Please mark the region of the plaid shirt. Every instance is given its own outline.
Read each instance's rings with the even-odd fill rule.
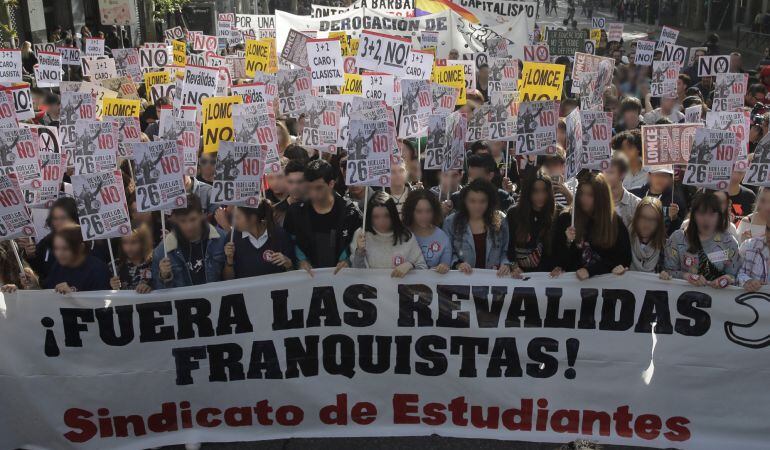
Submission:
[[[744,256],[742,265],[738,274],[738,279],[740,286],[749,280],[754,279],[761,281],[763,283],[768,283],[768,260],[770,260],[770,252],[765,237],[759,237],[746,240],[741,247],[741,252]]]

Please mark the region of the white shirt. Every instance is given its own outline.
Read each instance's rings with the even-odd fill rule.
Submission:
[[[246,231],[242,232],[242,237],[248,239],[254,248],[258,249],[265,245],[268,239],[268,234],[266,230],[257,238],[250,233]]]
[[[643,167],[638,173],[634,174],[630,171],[626,174],[623,180],[623,187],[628,190],[633,190],[633,189],[641,187],[648,182],[648,178],[649,168]]]

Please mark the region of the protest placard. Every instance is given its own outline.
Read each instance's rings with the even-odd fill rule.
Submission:
[[[111,58],[92,59],[86,58],[81,59],[85,64],[89,64],[89,76],[92,81],[98,81],[117,77],[117,73],[115,60]]]
[[[660,125],[647,125],[641,127],[643,155],[643,164],[646,166],[663,165],[684,164],[688,164],[691,149],[696,130],[704,126],[699,123],[686,124]]]
[[[27,210],[23,195],[20,188],[19,183],[14,173],[0,174],[0,240],[15,239],[21,237],[29,237],[34,236],[35,229],[30,216]]]
[[[360,43],[356,60],[356,66],[363,69],[391,74],[398,76],[404,73],[404,69],[409,61],[409,53],[411,49],[411,40],[407,38],[386,34],[368,30],[363,30],[360,35]]]
[[[650,93],[653,97],[666,98],[672,98],[676,96],[676,87],[679,74],[679,63],[672,61],[653,61],[652,78],[650,84]]]
[[[445,163],[444,162],[445,155],[449,140],[446,131],[447,114],[432,114],[428,116],[427,134],[427,138],[424,150],[424,170],[444,170]]]
[[[464,70],[464,66],[455,65],[453,66],[437,66],[433,69],[431,81],[438,84],[459,89],[459,93],[457,98],[456,105],[464,105],[466,102],[466,87]]]
[[[35,115],[33,102],[31,97],[30,86],[28,83],[23,83],[6,88],[6,92],[10,93],[13,97],[16,117],[19,120],[28,120],[34,117]]]
[[[738,155],[738,147],[735,132],[705,128],[700,128],[696,131],[683,180],[683,184],[703,188],[724,190],[728,188],[732,174],[734,163]]]
[[[697,62],[698,66],[698,77],[707,77],[714,76],[721,73],[726,73],[730,72],[730,55],[711,55],[709,56],[703,56],[699,57]]]
[[[582,114],[578,107],[568,115],[565,121],[566,127],[566,142],[565,153],[566,157],[565,164],[565,178],[568,180],[575,178],[582,168],[582,162],[588,158],[583,157],[583,138],[584,128],[581,121]]]
[[[131,224],[127,206],[121,170],[114,170],[94,173],[72,175],[73,195],[77,203],[78,211],[78,217],[82,235],[84,240],[106,239],[130,235],[131,231]]]
[[[307,41],[311,37],[293,29],[290,29],[287,36],[286,40],[281,52],[281,58],[301,67],[308,68],[307,49]]]
[[[13,96],[14,95],[4,90],[0,92],[0,129],[7,129],[16,128],[18,125],[18,119],[15,112],[15,106]]]
[[[717,111],[737,111],[743,109],[748,85],[748,79],[749,75],[746,73],[721,73],[716,75],[716,79],[714,85],[712,104],[712,110]]]
[[[362,79],[362,75],[344,73],[344,83],[340,90],[340,94],[345,95],[359,95],[359,96],[363,94]]]
[[[119,77],[129,77],[134,83],[138,83],[142,81],[142,70],[140,64],[140,60],[139,51],[135,48],[121,48],[112,50],[112,55],[115,60],[116,71]]]
[[[34,186],[40,174],[40,162],[36,142],[31,133],[30,129],[22,127],[22,128],[0,129],[0,173],[7,174],[12,172],[16,174],[17,180],[23,188],[28,183],[32,182]]]
[[[173,64],[173,59],[169,57],[169,50],[164,43],[161,47],[153,46],[148,47],[146,43],[144,47],[139,48],[140,60],[140,66],[144,72],[156,71],[165,67]]]
[[[465,142],[467,142],[468,125],[466,115],[459,111],[455,111],[447,116],[446,123],[446,134],[448,141],[445,149],[444,170],[463,170],[465,159]]]
[[[483,104],[476,107],[470,115],[469,114],[468,121],[467,142],[473,142],[479,140],[487,139],[489,135],[487,124],[487,119],[490,107],[488,104]]]
[[[247,39],[246,41],[245,72],[248,77],[254,77],[255,72],[260,72],[267,73],[270,62],[270,47],[268,41]]]
[[[588,38],[588,30],[548,29],[546,36],[550,54],[554,56],[573,56],[574,54],[583,50],[583,41]]]
[[[311,80],[308,72],[305,69],[301,69],[279,70],[276,78],[277,86],[277,95],[279,99],[279,111],[283,114],[296,117],[304,111],[306,98],[311,94]]]
[[[687,48],[683,46],[680,46],[672,44],[665,44],[662,50],[661,61],[665,61],[676,62],[679,68],[679,69],[683,68],[686,62],[687,58]]]
[[[460,93],[461,89],[449,86],[447,86],[435,83],[431,83],[431,95],[433,102],[433,114],[447,115],[454,111],[458,97]]]
[[[518,107],[518,114],[516,124],[516,142],[515,147],[517,155],[552,154],[556,153],[556,130],[559,114],[559,103],[555,101],[541,101],[537,102],[521,102]]]
[[[387,121],[359,120],[351,119],[349,123],[349,136],[347,150],[348,156],[346,176],[346,184],[350,186],[357,185],[380,186],[390,187],[391,163],[391,148],[389,144],[389,134]]]
[[[429,80],[430,78],[434,62],[434,56],[432,53],[422,50],[417,50],[411,49],[409,56],[409,61],[404,70],[402,78],[405,79],[410,79]]]
[[[770,187],[770,134],[766,134],[759,142],[754,150],[753,157],[745,175],[743,182],[748,185]]]
[[[425,134],[426,130],[428,117],[431,113],[433,108],[431,93],[430,82],[423,80],[418,80],[402,79],[401,82],[402,104],[399,113],[398,137],[403,138],[421,136]]]
[[[580,86],[583,73],[592,72],[598,72],[598,86],[607,85],[611,82],[614,70],[615,63],[614,59],[582,53],[576,53],[572,71],[572,77],[573,81],[571,93],[576,94],[581,93]]]
[[[112,122],[116,130],[118,137],[118,156],[125,159],[131,155],[131,144],[141,141],[142,136],[142,132],[138,116],[112,116],[106,115],[102,118],[104,122]]]
[[[634,65],[645,66],[651,66],[653,62],[656,44],[654,41],[638,40],[636,42],[636,50],[634,60]]]
[[[60,47],[56,47],[56,51],[60,52],[62,59],[62,65],[71,66],[81,66],[81,53],[79,48],[73,47],[67,47],[64,46]]]
[[[222,142],[217,155],[216,169],[211,194],[211,201],[218,204],[229,204],[256,207],[259,202],[266,155],[266,148],[260,145],[238,142]]]
[[[341,86],[344,82],[343,58],[342,57],[340,40],[336,38],[326,38],[322,39],[309,39],[306,43],[307,60],[311,74],[312,87],[335,86]]]
[[[140,100],[112,98],[107,98],[103,100],[103,115],[108,116],[128,116],[139,117],[141,105]]]
[[[219,76],[219,70],[215,68],[196,66],[187,66],[185,70],[181,93],[181,105],[202,106],[205,99],[213,97],[216,93]]]
[[[612,136],[612,113],[600,111],[584,111],[580,110],[580,120],[582,128],[582,148],[579,159],[579,164],[581,169],[603,170],[608,169],[612,150],[610,143]]]
[[[305,125],[301,137],[301,142],[303,146],[327,153],[336,154],[337,150],[336,145],[338,141],[338,130],[340,115],[340,106],[338,102],[333,100],[316,97],[310,97],[307,102],[305,116]]]
[[[362,77],[362,96],[367,99],[379,101],[383,101],[389,106],[393,106],[401,103],[400,85],[396,85],[396,79],[393,75],[382,73],[365,73]]]
[[[519,99],[519,93],[515,91],[493,91],[491,95],[487,118],[487,126],[489,139],[494,140],[499,140],[510,141],[515,139],[516,128],[517,102]]]
[[[523,65],[521,81],[519,83],[519,88],[520,98],[522,102],[527,102],[551,100],[560,100],[562,95],[564,78],[566,69],[564,65],[558,64],[553,64],[526,62]]]
[[[185,207],[187,203],[186,198],[186,192],[183,177],[183,156],[176,140],[171,141],[161,140],[160,141],[136,143],[132,145],[132,158],[135,163],[136,203],[137,211],[141,212],[158,211]]]
[[[663,26],[661,30],[659,38],[655,49],[659,51],[663,49],[666,44],[675,45],[678,38],[679,31],[675,29],[671,28],[667,26]]]
[[[235,95],[226,97],[214,97],[203,99],[202,119],[203,129],[203,153],[215,152],[218,150],[220,141],[232,141],[234,137],[232,114],[232,106],[242,101],[240,96]]]
[[[66,158],[64,154],[44,151],[39,151],[40,159],[40,172],[38,181],[35,186],[28,184],[29,188],[25,194],[28,196],[31,194],[31,200],[26,203],[30,206],[38,206],[48,208],[60,197],[61,186],[66,170]]]
[[[75,122],[74,133],[74,140],[72,150],[73,159],[76,174],[89,174],[114,170],[117,166],[118,134],[113,122],[103,122],[92,119],[80,119]]]
[[[623,34],[624,28],[624,23],[610,23],[608,26],[607,36],[608,38],[608,42],[621,42]]]
[[[0,49],[0,82],[5,82],[9,83],[18,82],[22,82],[22,76],[23,68],[22,70],[21,49],[5,49]]]
[[[550,62],[550,54],[548,46],[544,44],[539,44],[537,45],[528,45],[524,46],[524,61],[533,62],[540,62],[545,63]]]
[[[685,116],[685,123],[700,123],[702,119],[703,105],[699,104],[694,105],[686,108],[684,112]]]
[[[105,54],[105,39],[97,37],[85,37],[85,45],[84,52],[85,56],[101,56]]]
[[[734,159],[735,163],[735,171],[745,172],[749,163],[748,159],[750,118],[751,112],[742,110],[740,111],[710,111],[706,113],[705,127],[711,129],[716,129],[735,132],[736,148],[737,154]]]
[[[61,55],[57,52],[40,52],[38,55],[38,63],[34,68],[37,87],[57,87],[60,85],[62,78],[62,74]]]

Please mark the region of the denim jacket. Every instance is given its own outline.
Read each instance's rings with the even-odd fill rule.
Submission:
[[[452,244],[452,267],[456,267],[458,263],[465,262],[474,267],[476,259],[476,252],[472,233],[469,225],[466,225],[465,232],[459,237],[455,231],[454,222],[457,217],[457,213],[453,213],[446,218],[443,225],[443,229],[449,237]],[[508,225],[503,212],[495,212],[501,216],[501,225],[498,231],[494,233],[488,232],[486,238],[486,265],[482,268],[493,269],[499,268],[501,265],[510,263],[507,256],[509,238]]]
[[[152,274],[154,288],[158,289],[191,286],[192,280],[183,253],[178,247],[176,232],[171,232],[165,236],[166,251],[171,262],[173,278],[167,282],[160,279],[159,263],[164,257],[163,243],[157,246],[153,253]],[[208,237],[204,263],[207,282],[221,281],[221,277],[225,262],[224,247],[227,241],[226,235],[207,223]]]

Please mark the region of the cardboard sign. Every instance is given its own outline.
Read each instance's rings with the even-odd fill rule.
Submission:
[[[35,114],[33,106],[33,102],[31,97],[30,86],[27,82],[23,84],[17,85],[7,88],[6,91],[12,94],[17,120],[27,120],[33,118]]]
[[[488,137],[488,127],[486,126],[488,113],[490,106],[487,104],[483,104],[476,107],[470,115],[468,119],[468,123],[467,142],[472,142],[487,139]]]
[[[116,170],[77,175],[72,176],[73,195],[77,203],[78,209],[78,218],[84,240],[106,239],[130,235],[131,231],[131,224],[126,201],[121,171]]]
[[[591,20],[592,25],[591,28],[596,29],[605,29],[606,23],[606,19],[603,17],[592,17],[592,22]]]
[[[186,206],[186,192],[183,177],[183,163],[181,150],[175,141],[167,141],[141,142],[132,145],[132,157],[135,163],[136,202],[138,212],[160,211],[177,208],[182,208]]]
[[[464,66],[456,65],[452,66],[440,66],[434,67],[431,80],[433,82],[442,85],[459,89],[460,90],[456,104],[459,105],[464,105],[466,102],[466,88]]]
[[[519,93],[514,91],[493,91],[490,96],[490,102],[487,119],[488,138],[492,140],[505,141],[510,141],[515,139],[516,128],[517,102],[519,99]]]
[[[727,111],[709,111],[706,116],[705,124],[706,128],[731,131],[736,135],[737,155],[735,158],[735,170],[742,172],[746,170],[749,164],[748,157],[749,143],[750,115],[749,111],[740,110],[735,112]]]
[[[749,166],[743,181],[745,184],[757,186],[770,187],[770,134],[766,134],[757,145],[755,149],[753,158]]]
[[[608,26],[608,33],[607,31],[608,38],[608,42],[621,42],[623,34],[624,28],[624,23],[610,23]]]
[[[185,73],[181,93],[181,105],[202,106],[205,99],[215,96],[219,77],[219,70],[215,68],[204,67],[200,66],[186,66]]]
[[[100,56],[104,55],[105,43],[104,38],[93,37],[85,38],[85,52],[84,52],[86,56]]]
[[[115,61],[116,72],[121,77],[129,77],[133,82],[137,83],[142,81],[142,73],[139,52],[136,48],[123,48],[121,49],[113,49],[112,54]]]
[[[564,65],[526,62],[523,65],[522,76],[519,83],[520,101],[525,102],[552,100],[560,100],[562,95],[564,78],[566,69]]]
[[[556,132],[559,115],[559,103],[555,101],[539,101],[537,102],[523,102],[519,104],[516,126],[516,140],[515,149],[517,155],[556,154]]]
[[[593,170],[603,170],[608,169],[612,150],[610,143],[612,136],[612,113],[608,113],[601,111],[580,111],[580,120],[582,128],[582,150],[579,157],[579,165],[581,169],[585,168]]]
[[[28,211],[17,179],[15,174],[11,173],[9,174],[0,175],[0,240],[6,240],[34,236],[35,229]]]
[[[340,90],[340,95],[359,95],[359,96],[363,94],[362,81],[362,77],[361,75],[345,73],[344,76],[344,83]]]
[[[281,166],[277,143],[277,133],[275,125],[275,116],[272,107],[265,103],[233,104],[233,118],[236,142],[248,143],[260,146],[265,151],[265,174],[280,172]]]
[[[164,43],[162,47],[143,47],[139,49],[140,55],[140,66],[144,72],[156,71],[170,65],[169,56],[169,52]]]
[[[672,98],[676,96],[676,86],[679,74],[679,63],[674,61],[654,61],[653,64],[652,78],[650,84],[650,92],[653,97],[659,97]]]
[[[82,58],[83,63],[89,65],[89,75],[92,81],[98,81],[117,77],[117,73],[115,60],[111,58],[106,58],[91,60],[87,58]]]
[[[253,78],[255,72],[262,72],[267,73],[270,62],[270,46],[267,41],[255,40],[250,40],[246,40],[246,63],[245,67],[246,75]]]
[[[433,106],[431,95],[430,82],[422,80],[411,80],[405,79],[400,81],[401,85],[402,101],[400,112],[398,131],[398,137],[402,138],[422,136],[426,134],[429,116],[432,112]]]
[[[431,83],[431,95],[433,102],[433,107],[432,114],[449,115],[454,111],[458,97],[460,93],[461,89],[442,85],[435,83]]]
[[[432,114],[428,117],[427,134],[427,138],[424,150],[424,170],[443,170],[445,165],[444,160],[448,141],[447,136],[446,127],[447,115],[443,114]]]
[[[73,66],[81,67],[81,53],[79,48],[73,47],[56,47],[56,50],[61,54],[62,60],[62,65]]]
[[[241,102],[241,96],[230,96],[226,97],[217,97],[207,98],[203,100],[203,113],[202,117],[203,131],[203,153],[217,152],[220,142],[225,141],[233,141],[234,137],[232,114],[232,106]]]
[[[713,111],[738,111],[743,109],[748,85],[748,73],[725,73],[723,74],[717,74],[713,92],[712,107]]]
[[[254,144],[235,142],[222,142],[217,155],[216,170],[211,192],[211,201],[217,204],[230,204],[256,207],[261,197],[261,188],[264,171],[266,152],[264,147]]]
[[[218,51],[219,45],[217,36],[205,35],[201,33],[194,35],[192,42],[192,48],[194,51],[213,52]]]
[[[409,61],[409,53],[411,49],[411,39],[376,32],[368,30],[363,30],[360,35],[360,43],[356,60],[357,67],[364,69],[396,75],[400,75],[404,73],[404,69]]]
[[[394,76],[389,74],[378,74],[367,73],[362,76],[362,83],[363,97],[367,99],[385,102],[389,106],[393,106],[401,103],[400,89],[400,85],[396,86],[396,80]]]
[[[36,142],[28,128],[0,129],[0,173],[7,174],[11,172],[15,173],[18,181],[22,185],[32,182],[34,187],[38,186],[35,182],[40,177],[40,162]]]
[[[583,43],[588,37],[588,30],[572,30],[548,29],[546,37],[551,56],[573,56],[574,54],[583,50]]]
[[[241,84],[231,87],[231,95],[240,95],[243,103],[263,103],[268,101],[268,97],[266,94],[266,83],[247,83],[245,84]]]
[[[542,44],[537,45],[528,45],[524,46],[524,61],[531,62],[550,62],[550,55],[549,46]]]
[[[113,170],[117,167],[118,137],[117,130],[112,122],[102,122],[92,119],[81,119],[76,122],[72,151],[76,174],[89,174]]]
[[[308,70],[302,69],[292,69],[290,70],[279,70],[276,78],[277,84],[277,91],[279,102],[279,110],[281,114],[292,116],[297,116],[305,110],[305,99],[311,92],[311,81]]]
[[[26,201],[29,206],[40,206],[48,208],[59,198],[61,190],[61,185],[66,169],[66,154],[46,152],[40,151],[40,172],[36,187],[28,190],[25,193],[29,199],[31,194],[31,200]]]
[[[147,99],[154,102],[150,95],[151,88],[157,84],[169,84],[171,80],[170,74],[166,71],[161,71],[157,72],[148,72],[144,73],[143,77],[146,91]]]
[[[653,41],[637,40],[636,53],[635,52],[634,64],[641,66],[652,66],[654,56],[656,43]]]
[[[391,148],[389,144],[389,136],[388,125],[386,121],[359,120],[351,120],[349,124],[349,136],[347,150],[348,156],[346,176],[346,186],[362,185],[389,187],[391,174]]]
[[[185,33],[183,29],[179,26],[170,29],[164,30],[164,35],[167,40],[181,40],[185,38]]]
[[[700,123],[702,119],[703,105],[700,104],[696,104],[685,109],[685,123]]]
[[[122,99],[114,98],[103,99],[103,115],[108,116],[140,117],[139,116],[141,105],[140,100]]]
[[[688,163],[693,140],[697,129],[703,128],[703,124],[692,124],[652,125],[642,127],[643,164],[646,166],[684,164]]]
[[[608,85],[611,80],[613,75],[615,62],[614,59],[602,57],[584,53],[576,53],[572,71],[572,77],[573,81],[572,88],[572,94],[581,93],[580,86],[582,74],[588,72],[598,72],[598,85]],[[606,80],[610,80],[608,83]]]
[[[717,56],[701,56],[698,60],[698,76],[702,78],[716,75],[722,73],[728,73],[730,70],[730,55],[719,55]]]
[[[739,153],[735,132],[704,128],[700,128],[696,131],[683,180],[683,184],[709,189],[724,190],[728,188],[733,169],[734,163]]]
[[[186,65],[186,44],[184,41],[176,40],[171,41],[172,46],[173,64],[178,67],[182,67]]]
[[[305,125],[303,129],[300,141],[304,147],[318,150],[318,151],[336,154],[337,150],[336,146],[338,139],[338,131],[341,111],[339,103],[337,101],[315,97],[310,97],[307,102],[305,116]]]
[[[57,52],[40,52],[38,55],[38,64],[34,67],[36,82],[38,87],[57,87],[60,85],[62,78],[62,74],[61,55]]]
[[[665,61],[676,62],[680,69],[683,68],[687,58],[687,49],[686,47],[670,44],[664,45],[661,57],[661,61]]]
[[[460,111],[456,111],[448,116],[446,122],[446,135],[449,143],[445,149],[444,170],[460,170],[464,167],[465,153],[465,142],[467,142],[467,133],[468,127],[466,115]]]
[[[340,39],[334,38],[325,38],[323,39],[309,39],[306,44],[307,50],[307,59],[311,74],[312,87],[337,86],[341,86],[344,82],[344,77],[343,62]]]
[[[23,68],[22,70],[21,50],[17,49],[0,49],[0,82],[6,82],[11,83],[18,82],[22,82],[22,76]]]
[[[106,115],[103,119],[104,122],[112,122],[117,131],[118,139],[118,156],[122,158],[130,157],[131,153],[131,144],[136,143],[141,141],[142,132],[138,117],[132,116],[112,116]]]
[[[281,53],[281,58],[298,66],[308,68],[307,53],[307,41],[311,37],[293,29],[290,29]]]
[[[662,50],[666,44],[675,45],[678,38],[679,31],[675,29],[665,26],[663,26],[657,43],[656,50]]]

